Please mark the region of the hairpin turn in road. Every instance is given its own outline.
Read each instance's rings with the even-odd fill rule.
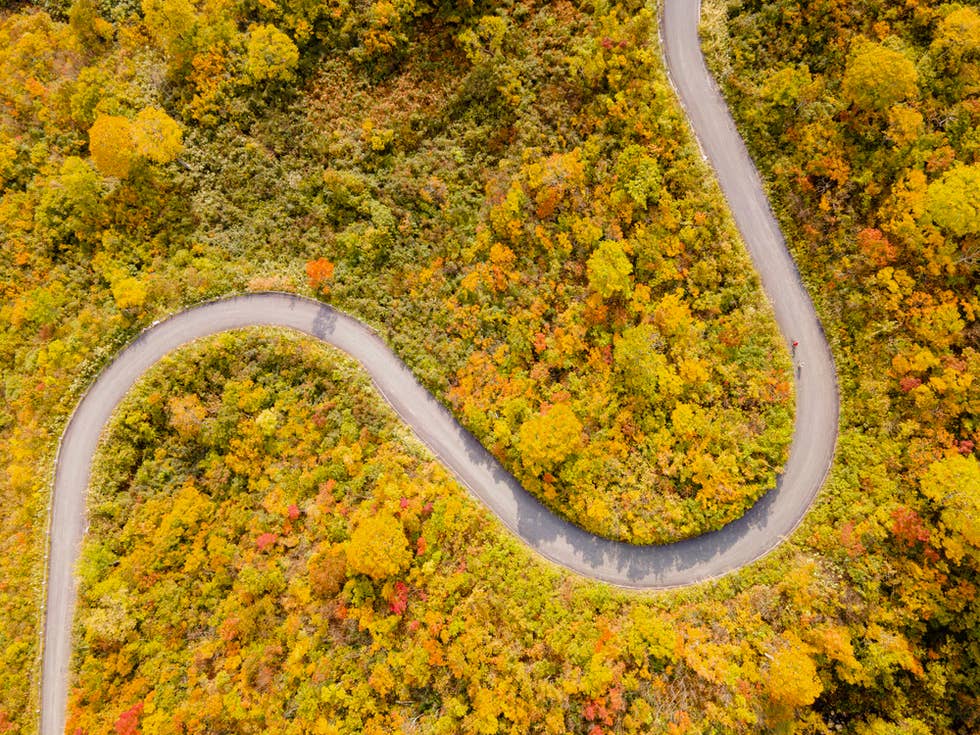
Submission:
[[[65,727],[73,612],[77,589],[73,573],[86,526],[85,500],[93,458],[101,432],[136,380],[167,353],[190,341],[231,329],[267,325],[293,329],[328,343],[348,353],[364,367],[385,399],[445,466],[517,536],[540,555],[585,576],[633,589],[662,589],[696,583],[734,571],[771,551],[800,523],[826,477],[833,459],[838,423],[838,391],[832,357],[817,316],[770,209],[758,175],[700,52],[698,33],[699,3],[691,0],[665,0],[660,26],[666,64],[698,141],[716,173],[770,301],[780,329],[797,362],[796,381],[796,424],[789,459],[776,486],[742,517],[715,532],[665,546],[636,546],[597,537],[552,514],[533,497],[420,385],[409,370],[372,330],[353,318],[324,304],[288,294],[264,293],[227,298],[188,309],[146,330],[102,372],[78,405],[62,437],[55,470],[49,542],[41,690],[41,735],[62,735]]]

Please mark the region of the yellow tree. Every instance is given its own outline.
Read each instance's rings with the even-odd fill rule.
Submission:
[[[143,0],[142,5],[145,24],[152,38],[168,53],[174,54],[183,46],[189,46],[197,21],[197,16],[190,0]]]
[[[172,162],[183,150],[181,127],[166,112],[156,107],[147,107],[139,112],[132,124],[132,137],[137,153],[155,163],[164,164]]]
[[[568,403],[561,403],[551,407],[548,411],[531,417],[520,428],[520,447],[524,466],[536,474],[550,470],[562,462],[571,454],[579,449],[582,443],[582,425],[571,407]]]
[[[247,47],[246,72],[255,81],[288,81],[292,79],[299,59],[299,53],[297,47],[287,35],[274,26],[266,24],[255,26],[250,29]]]
[[[352,534],[347,547],[347,564],[355,572],[367,575],[373,579],[378,580],[394,576],[408,567],[412,559],[412,554],[401,522],[390,513],[382,512],[362,519]]]
[[[959,165],[946,172],[940,179],[929,184],[926,197],[926,210],[936,224],[943,229],[959,237],[980,233],[980,165]]]
[[[811,704],[821,692],[823,687],[817,673],[816,667],[810,655],[811,648],[805,644],[793,633],[787,632],[781,636],[778,648],[772,656],[768,679],[768,690],[771,697],[778,706],[793,709]]]
[[[142,280],[138,278],[130,276],[126,276],[117,280],[113,283],[111,288],[114,299],[118,308],[123,309],[138,309],[142,307],[146,299],[147,293],[146,286]]]
[[[948,556],[954,561],[960,561],[965,555],[980,561],[980,489],[980,463],[974,455],[966,456],[955,454],[931,464],[919,482],[923,493],[941,508],[941,530],[945,531],[942,544]]]
[[[590,287],[606,299],[620,293],[628,295],[631,289],[632,281],[631,276],[633,268],[620,243],[612,240],[606,240],[600,243],[587,262],[587,272]]]
[[[945,70],[951,72],[959,70],[964,61],[980,57],[980,15],[973,8],[963,7],[950,12],[939,24],[935,38],[930,48],[932,52],[938,56],[939,65]]]
[[[96,167],[103,175],[116,177],[121,179],[128,176],[136,154],[133,138],[132,124],[126,117],[102,114],[98,116],[89,131],[89,147],[92,160]]]
[[[914,63],[903,54],[884,45],[862,39],[855,43],[843,77],[843,91],[846,99],[864,110],[884,110],[896,103],[915,95],[917,91],[918,74]]]
[[[168,402],[169,422],[182,439],[190,439],[198,436],[202,425],[207,415],[207,410],[196,393],[188,393],[181,396],[172,397]]]

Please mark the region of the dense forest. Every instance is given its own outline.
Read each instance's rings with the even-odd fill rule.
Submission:
[[[616,595],[607,586],[582,583],[534,559],[461,489],[419,446],[352,364],[330,349],[275,332],[250,330],[187,347],[152,370],[118,412],[101,454],[91,497],[91,526],[80,569],[82,592],[76,628],[78,677],[70,708],[68,732],[354,733],[647,732],[650,725],[685,727],[687,709],[710,705],[725,713],[724,697],[684,664],[680,631],[687,615],[714,615],[694,604],[669,612],[661,599]],[[758,631],[760,648],[777,652],[774,671],[765,674],[749,664],[753,686],[772,689],[774,717],[784,717],[820,688],[807,644],[793,635]],[[710,674],[738,646],[704,650],[692,640],[690,662]],[[733,722],[755,720],[757,703],[724,715]],[[785,681],[786,670],[802,664],[802,672]],[[822,631],[839,647],[841,633]]]
[[[980,12],[975,3],[839,3],[832,0],[752,2],[711,1],[706,9],[703,31],[714,70],[721,80],[747,142],[764,173],[793,253],[818,304],[837,360],[843,396],[843,412],[836,470],[816,535],[831,555],[847,588],[883,609],[872,620],[887,619],[921,665],[900,696],[889,682],[869,732],[975,732],[980,725],[980,612],[976,598],[980,561],[980,384],[980,276]],[[847,721],[871,707],[856,689],[848,688],[815,704],[825,722]]]
[[[372,322],[534,494],[588,530],[634,542],[665,542],[716,528],[740,514],[774,483],[791,433],[791,382],[788,359],[722,202],[689,139],[658,62],[654,10],[637,3],[598,8],[550,5],[340,8],[146,2],[139,12],[78,0],[63,26],[36,12],[7,19],[11,63],[34,63],[9,75],[26,77],[23,95],[11,95],[9,204],[17,213],[9,236],[25,240],[18,269],[46,275],[66,267],[65,293],[101,288],[124,332],[187,299],[246,287],[311,291]],[[33,137],[45,143],[45,161],[30,162]],[[51,88],[43,100],[27,88],[40,78]],[[27,309],[34,292],[20,291],[13,310]],[[45,58],[28,53],[41,40],[52,47]]]
[[[328,300],[375,325],[431,389],[550,507],[593,531],[638,542],[665,541],[698,533],[738,516],[773,482],[788,446],[793,412],[789,362],[727,213],[690,140],[657,59],[654,6],[509,3],[427,5],[282,3],[101,2],[15,4],[0,16],[0,285],[0,356],[4,377],[0,417],[0,491],[3,495],[0,646],[9,665],[0,670],[0,711],[19,728],[31,721],[36,656],[48,490],[57,440],[71,408],[97,370],[142,327],[184,305],[232,291],[273,289],[299,291]]]
[[[402,430],[350,365],[329,351],[273,334],[227,337],[184,351],[149,376],[117,418],[93,498],[93,534],[86,549],[71,718],[81,732],[745,732],[964,733],[979,729],[980,647],[976,587],[980,562],[977,357],[980,16],[974,5],[820,0],[713,1],[705,6],[709,56],[773,195],[773,202],[836,353],[842,392],[842,431],[834,474],[803,527],[774,555],[735,576],[685,592],[637,597],[578,580],[534,560],[461,491]],[[589,529],[635,541],[665,541],[716,527],[739,513],[770,485],[786,452],[793,410],[788,360],[729,219],[690,138],[659,64],[654,5],[611,3],[106,0],[46,1],[0,10],[0,356],[4,377],[0,422],[0,651],[0,732],[34,732],[38,616],[48,487],[57,438],[78,396],[101,365],[144,325],[184,304],[238,290],[284,289],[318,295],[374,324],[434,392],[548,505]]]
[[[753,571],[687,594],[635,595],[577,579],[532,557],[429,458],[351,364],[332,350],[275,332],[250,330],[187,347],[152,370],[119,410],[102,452],[91,496],[91,527],[80,569],[82,591],[77,622],[77,679],[70,706],[69,732],[352,733],[649,733],[786,731],[800,717],[818,731],[819,715],[804,708],[823,692],[851,688],[865,692],[867,708],[880,687],[904,687],[913,676],[939,685],[946,672],[918,660],[907,642],[882,621],[870,624],[851,601],[830,595],[836,581],[808,548],[788,549]]]

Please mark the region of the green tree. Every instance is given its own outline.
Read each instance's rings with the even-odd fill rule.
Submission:
[[[90,50],[95,50],[99,48],[103,41],[111,37],[113,32],[113,27],[99,15],[97,3],[93,0],[74,0],[69,11],[69,24],[75,36],[83,47]]]
[[[622,376],[625,387],[652,402],[657,396],[658,374],[667,367],[666,359],[662,352],[663,340],[655,326],[651,324],[642,324],[623,331],[621,335],[614,340],[614,363],[617,370]]]
[[[98,174],[87,161],[72,155],[64,161],[56,178],[43,192],[36,216],[37,223],[46,229],[48,238],[57,246],[73,243],[92,244],[97,241],[104,218],[105,210],[102,199],[102,184]]]
[[[631,145],[626,147],[617,159],[615,172],[617,180],[617,187],[624,192],[635,205],[641,209],[645,209],[658,200],[662,183],[662,175],[657,161],[646,154],[645,149],[638,145]]]
[[[936,224],[943,229],[957,236],[980,233],[980,165],[958,165],[946,173],[939,179],[929,184],[926,199],[926,210]]]
[[[4,187],[8,181],[13,180],[16,174],[16,165],[18,154],[17,148],[5,137],[0,137],[0,188]]]
[[[628,294],[631,289],[632,282],[631,275],[633,268],[619,241],[605,240],[600,243],[587,261],[587,271],[590,287],[604,298],[609,298],[620,293]]]
[[[902,718],[899,722],[894,722],[875,716],[865,722],[859,723],[855,729],[855,735],[933,735],[934,731],[924,722],[918,719]]]

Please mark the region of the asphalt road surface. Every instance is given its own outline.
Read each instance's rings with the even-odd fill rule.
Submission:
[[[64,732],[76,584],[74,570],[86,525],[85,500],[92,460],[101,434],[113,411],[140,376],[166,354],[193,340],[235,328],[264,325],[290,328],[327,342],[351,355],[365,368],[386,400],[448,469],[515,534],[538,554],[587,577],[630,588],[660,589],[687,585],[723,575],[756,560],[778,545],[800,522],[822,484],[832,462],[837,433],[838,395],[832,358],[817,317],[770,210],[758,176],[700,53],[697,27],[700,6],[690,0],[665,0],[661,31],[668,69],[703,151],[715,169],[787,343],[798,340],[796,382],[796,424],[789,460],[777,485],[741,518],[714,532],[666,546],[636,546],[596,537],[555,516],[534,499],[420,384],[377,335],[355,319],[317,302],[285,294],[252,294],[212,302],[184,311],[146,330],[103,371],[77,407],[63,435],[56,464],[50,531],[41,692],[40,735],[60,735]]]

